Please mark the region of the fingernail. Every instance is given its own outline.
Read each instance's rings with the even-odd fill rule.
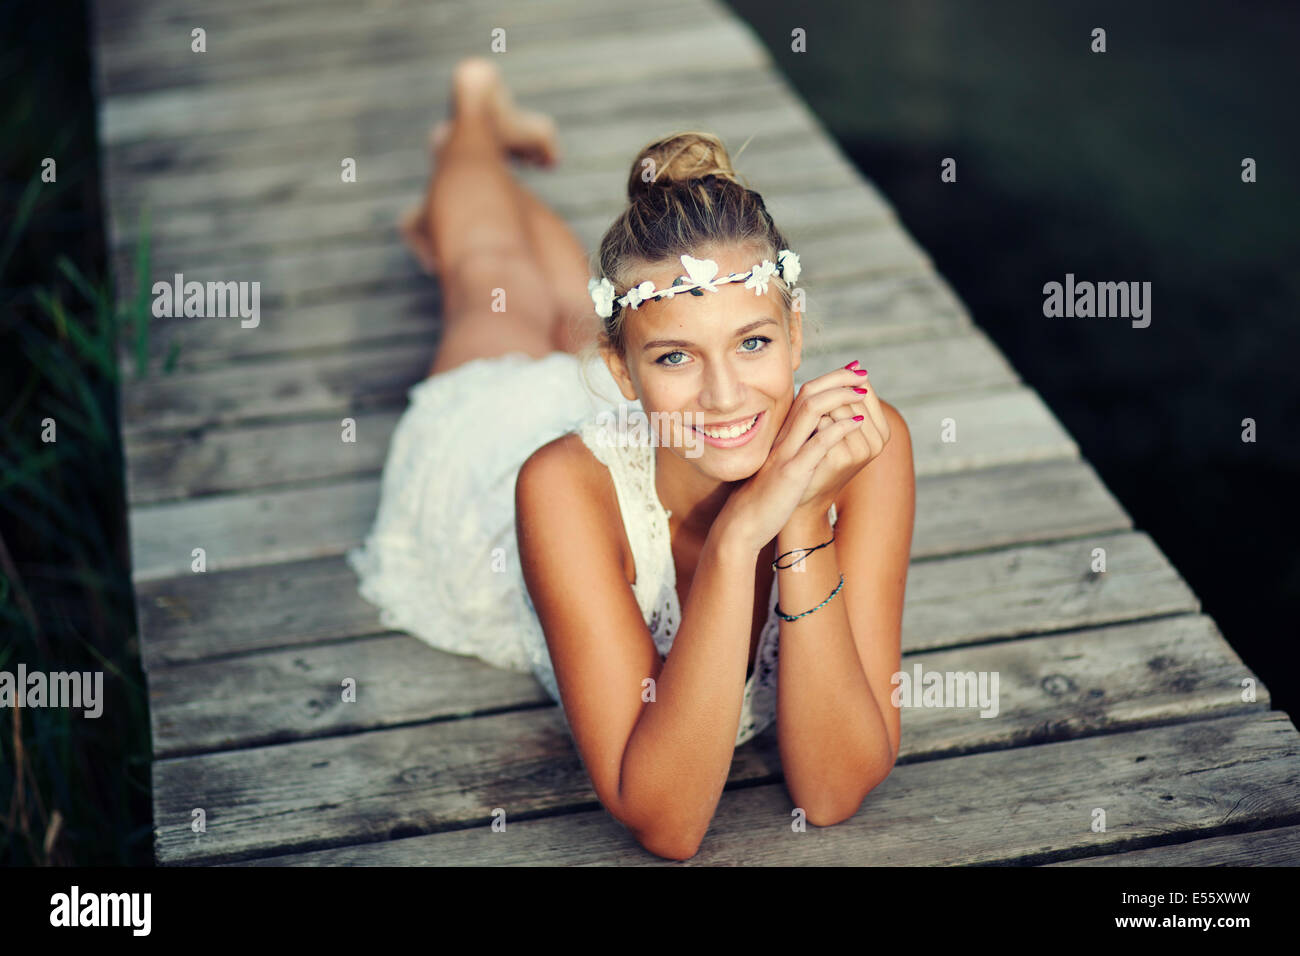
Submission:
[[[860,394],[868,394],[868,389],[857,387],[852,387],[852,390]]]
[[[853,362],[849,363],[845,366],[845,369],[851,370],[859,364],[859,360],[854,360]]]
[[[868,371],[864,369],[853,369],[852,371],[861,376],[865,376],[868,375]]]
[[[853,417],[854,422],[855,421],[863,421],[865,416],[859,415],[857,415]]]

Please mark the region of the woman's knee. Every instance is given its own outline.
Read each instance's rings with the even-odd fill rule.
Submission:
[[[513,316],[515,320],[544,327],[549,324],[557,309],[551,285],[538,263],[528,254],[515,251],[484,249],[465,254],[452,264],[443,278],[444,297],[453,310],[469,312],[485,311]]]

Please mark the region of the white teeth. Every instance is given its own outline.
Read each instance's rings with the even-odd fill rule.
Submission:
[[[724,428],[706,428],[698,425],[696,429],[709,437],[720,439],[728,439],[738,437],[751,429],[757,421],[758,415],[746,423],[737,424]]]

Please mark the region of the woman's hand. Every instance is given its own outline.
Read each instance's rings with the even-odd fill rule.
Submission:
[[[889,429],[873,390],[861,384],[866,374],[855,370],[856,363],[806,382],[797,393],[762,468],[730,496],[722,513],[746,546],[759,551],[776,536],[796,512],[813,514],[826,512],[846,482],[882,450],[889,437]]]
[[[816,469],[796,511],[819,517],[827,512],[847,483],[866,465],[880,455],[890,438],[890,429],[875,391],[866,380],[866,372],[856,370],[857,360],[842,369],[806,383],[805,389],[826,378],[837,377],[848,371],[861,381],[854,391],[854,400],[833,410],[819,421],[817,428],[821,433],[843,420],[863,415],[859,429],[852,429],[843,440],[833,444]]]

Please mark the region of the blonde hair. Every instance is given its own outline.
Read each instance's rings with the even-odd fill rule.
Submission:
[[[775,260],[788,243],[768,212],[760,194],[741,181],[734,169],[727,149],[719,137],[701,130],[672,133],[645,146],[634,160],[627,181],[628,205],[604,233],[596,258],[597,275],[609,278],[618,297],[643,278],[646,267],[678,259],[683,254],[693,255],[712,246],[738,246],[754,248],[757,260]],[[627,310],[615,303],[613,315],[601,323],[594,345],[585,350],[588,358],[604,347],[623,355],[625,343],[623,325]],[[794,303],[789,285],[779,280],[770,283],[780,291],[788,314]]]

